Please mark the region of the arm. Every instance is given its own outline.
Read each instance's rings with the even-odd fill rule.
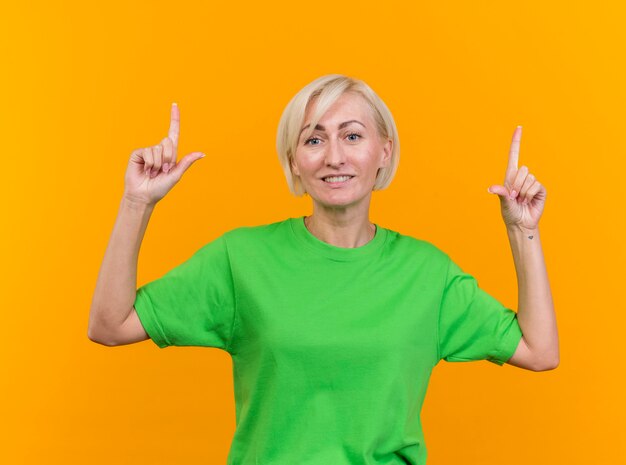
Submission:
[[[519,151],[522,127],[518,126],[513,135],[505,177],[504,185],[492,185],[487,190],[499,196],[502,214],[510,242],[518,280],[518,322],[523,335],[515,352],[507,363],[535,371],[551,370],[559,365],[559,349],[557,328],[550,288],[540,240],[538,223],[544,209],[547,193],[545,187],[530,173],[527,166],[518,167]]]
[[[506,227],[514,260],[518,283],[518,320],[523,336],[515,353],[507,363],[516,366],[533,369],[537,371],[555,369],[559,363],[559,344],[556,320],[551,292],[538,229],[525,230],[518,227]]]
[[[149,338],[143,327],[133,306],[136,299],[136,278],[139,249],[155,205],[172,189],[192,163],[205,156],[202,152],[194,152],[184,157],[177,164],[180,116],[178,106],[174,103],[171,108],[170,128],[168,135],[158,145],[135,150],[131,155],[125,174],[125,187],[118,215],[101,267],[92,301],[88,327],[88,337],[93,341],[108,345],[118,345],[141,341]]]
[[[140,248],[154,205],[133,201],[123,197],[115,224],[100,270],[91,306],[88,329],[88,337],[93,341],[108,345],[115,345],[114,335],[132,313],[136,294],[136,281],[138,257]],[[133,324],[136,341],[148,339],[147,335],[140,324]]]

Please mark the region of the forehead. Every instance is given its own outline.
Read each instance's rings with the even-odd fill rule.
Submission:
[[[321,117],[320,121],[330,122],[341,119],[343,122],[345,118],[365,120],[371,119],[371,110],[366,100],[361,95],[351,92],[345,92],[335,101]],[[313,100],[310,105],[305,114],[305,118],[304,125],[308,124],[313,113],[317,105],[317,101]]]

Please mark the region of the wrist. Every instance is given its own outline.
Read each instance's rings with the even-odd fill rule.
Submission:
[[[507,233],[512,234],[528,236],[535,236],[539,235],[539,230],[538,226],[534,228],[527,228],[520,225],[515,225],[517,224],[511,225],[507,224],[506,227]]]
[[[132,210],[144,212],[153,210],[156,204],[157,203],[151,203],[134,197],[129,195],[124,194],[122,198],[122,204]]]

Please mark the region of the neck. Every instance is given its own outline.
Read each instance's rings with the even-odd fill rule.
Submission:
[[[314,212],[312,215],[305,217],[304,223],[310,233],[322,241],[338,247],[349,248],[354,248],[363,246],[372,240],[376,233],[376,226],[369,221],[367,214],[363,215],[352,215],[348,214],[336,215],[326,215]]]

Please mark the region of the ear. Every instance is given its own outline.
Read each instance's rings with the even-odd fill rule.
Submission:
[[[292,158],[290,163],[293,175],[300,176],[300,174],[295,162],[295,160],[296,159]]]
[[[381,164],[381,168],[383,167],[387,167],[390,165],[391,161],[392,149],[393,143],[392,139],[387,139],[384,144],[383,147],[383,158]]]

